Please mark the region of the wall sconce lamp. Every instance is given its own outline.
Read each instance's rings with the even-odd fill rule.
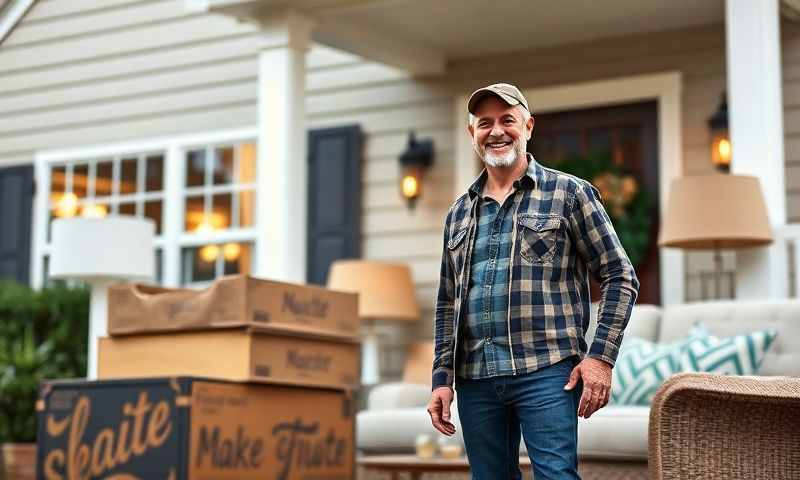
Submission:
[[[717,109],[712,116],[708,119],[708,123],[711,134],[711,157],[713,165],[719,170],[727,173],[730,169],[731,157],[732,151],[728,127],[728,110],[727,106],[726,93],[723,92]]]
[[[422,180],[424,173],[433,163],[433,155],[434,149],[432,140],[417,140],[415,134],[412,130],[409,135],[408,146],[405,152],[403,152],[399,158],[401,166],[401,175],[400,190],[402,195],[408,202],[409,208],[413,209],[417,198],[421,195],[422,187]]]

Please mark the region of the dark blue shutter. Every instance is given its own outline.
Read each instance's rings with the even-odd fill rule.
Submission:
[[[30,262],[32,206],[33,190],[33,166],[20,166],[0,169],[0,278],[6,279],[10,278],[24,284],[29,283]]]
[[[308,148],[309,164],[308,183],[307,283],[325,285],[330,264],[340,258],[360,258],[361,180],[361,132],[358,125],[309,131]]]

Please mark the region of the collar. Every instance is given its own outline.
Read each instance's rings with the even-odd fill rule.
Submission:
[[[528,164],[527,169],[520,178],[512,184],[515,189],[533,189],[537,186],[541,168],[530,152],[526,156]],[[480,195],[484,185],[488,177],[488,173],[485,167],[484,167],[477,179],[472,183],[468,190],[469,197],[471,200]]]

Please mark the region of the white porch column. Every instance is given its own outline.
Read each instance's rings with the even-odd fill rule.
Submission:
[[[779,235],[786,222],[781,60],[779,0],[726,0],[727,73],[729,120],[732,149],[731,173],[752,175],[759,178],[776,241],[768,247],[737,251],[736,294],[738,298],[785,298],[788,294],[788,278],[786,245]]]
[[[307,176],[305,108],[305,54],[310,45],[311,22],[295,12],[289,11],[273,16],[261,23],[263,42],[259,55],[258,116],[257,215],[257,255],[254,273],[258,276],[285,281],[304,282],[306,265]]]

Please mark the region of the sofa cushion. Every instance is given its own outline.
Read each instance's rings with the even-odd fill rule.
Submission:
[[[589,419],[578,417],[578,455],[582,458],[599,458],[613,460],[648,460],[648,432],[650,408],[645,406],[617,406],[609,405],[595,412]],[[527,455],[527,449],[523,438],[520,444],[520,455]]]
[[[597,458],[627,460],[648,460],[648,429],[650,408],[641,406],[621,406],[609,405],[595,412],[589,419],[579,418],[578,425],[578,453],[581,458]]]
[[[685,357],[688,349],[694,344],[707,337],[708,333],[700,329],[693,329],[687,337],[674,342],[666,343],[658,343],[635,337],[629,337],[620,350],[612,375],[611,403],[618,405],[638,405],[645,406],[649,405],[657,390],[663,382],[674,374],[682,371],[682,361]]]
[[[640,304],[633,307],[629,321],[624,334],[622,346],[624,345],[627,338],[632,337],[642,338],[651,341],[658,341],[658,336],[659,324],[661,317],[661,307],[649,304]],[[591,304],[590,324],[585,339],[590,346],[596,329],[598,305],[600,305],[596,302]]]
[[[365,454],[410,454],[415,452],[415,442],[418,435],[427,434],[436,439],[443,435],[432,426],[431,419],[425,408],[416,407],[414,408],[398,408],[387,410],[363,410],[357,413],[356,420],[356,439],[357,449]],[[455,439],[460,445],[464,445],[455,401],[451,407],[452,422],[456,425]]]
[[[720,338],[709,334],[703,325],[692,328],[691,333],[695,334],[700,339],[687,346],[682,357],[682,370],[688,372],[703,372],[730,375],[753,375],[757,374],[764,357],[777,335],[777,330],[770,328],[750,333],[726,338]]]
[[[417,407],[426,407],[431,397],[431,390],[429,386],[419,384],[400,382],[391,382],[377,385],[370,390],[367,403],[367,408],[371,410],[382,410],[398,408]]]
[[[618,406],[608,405],[595,413],[588,419],[578,418],[578,452],[580,457],[628,460],[647,460],[647,454],[649,407],[633,406]],[[436,439],[442,436],[432,425],[428,413],[423,407],[383,410],[364,410],[357,413],[356,422],[356,435],[357,449],[364,454],[414,454],[416,437],[426,433]],[[457,407],[454,402],[451,411],[456,428],[454,440],[464,447]],[[527,451],[523,438],[520,442],[520,454],[525,455]]]
[[[800,376],[800,320],[800,300],[765,300],[761,301],[713,301],[666,306],[662,311],[662,320],[660,324],[659,341],[670,342],[684,337],[694,324],[703,323],[710,333],[719,337],[727,337],[744,334],[767,328],[773,328],[779,333],[767,352],[759,369],[759,375],[774,375]]]

